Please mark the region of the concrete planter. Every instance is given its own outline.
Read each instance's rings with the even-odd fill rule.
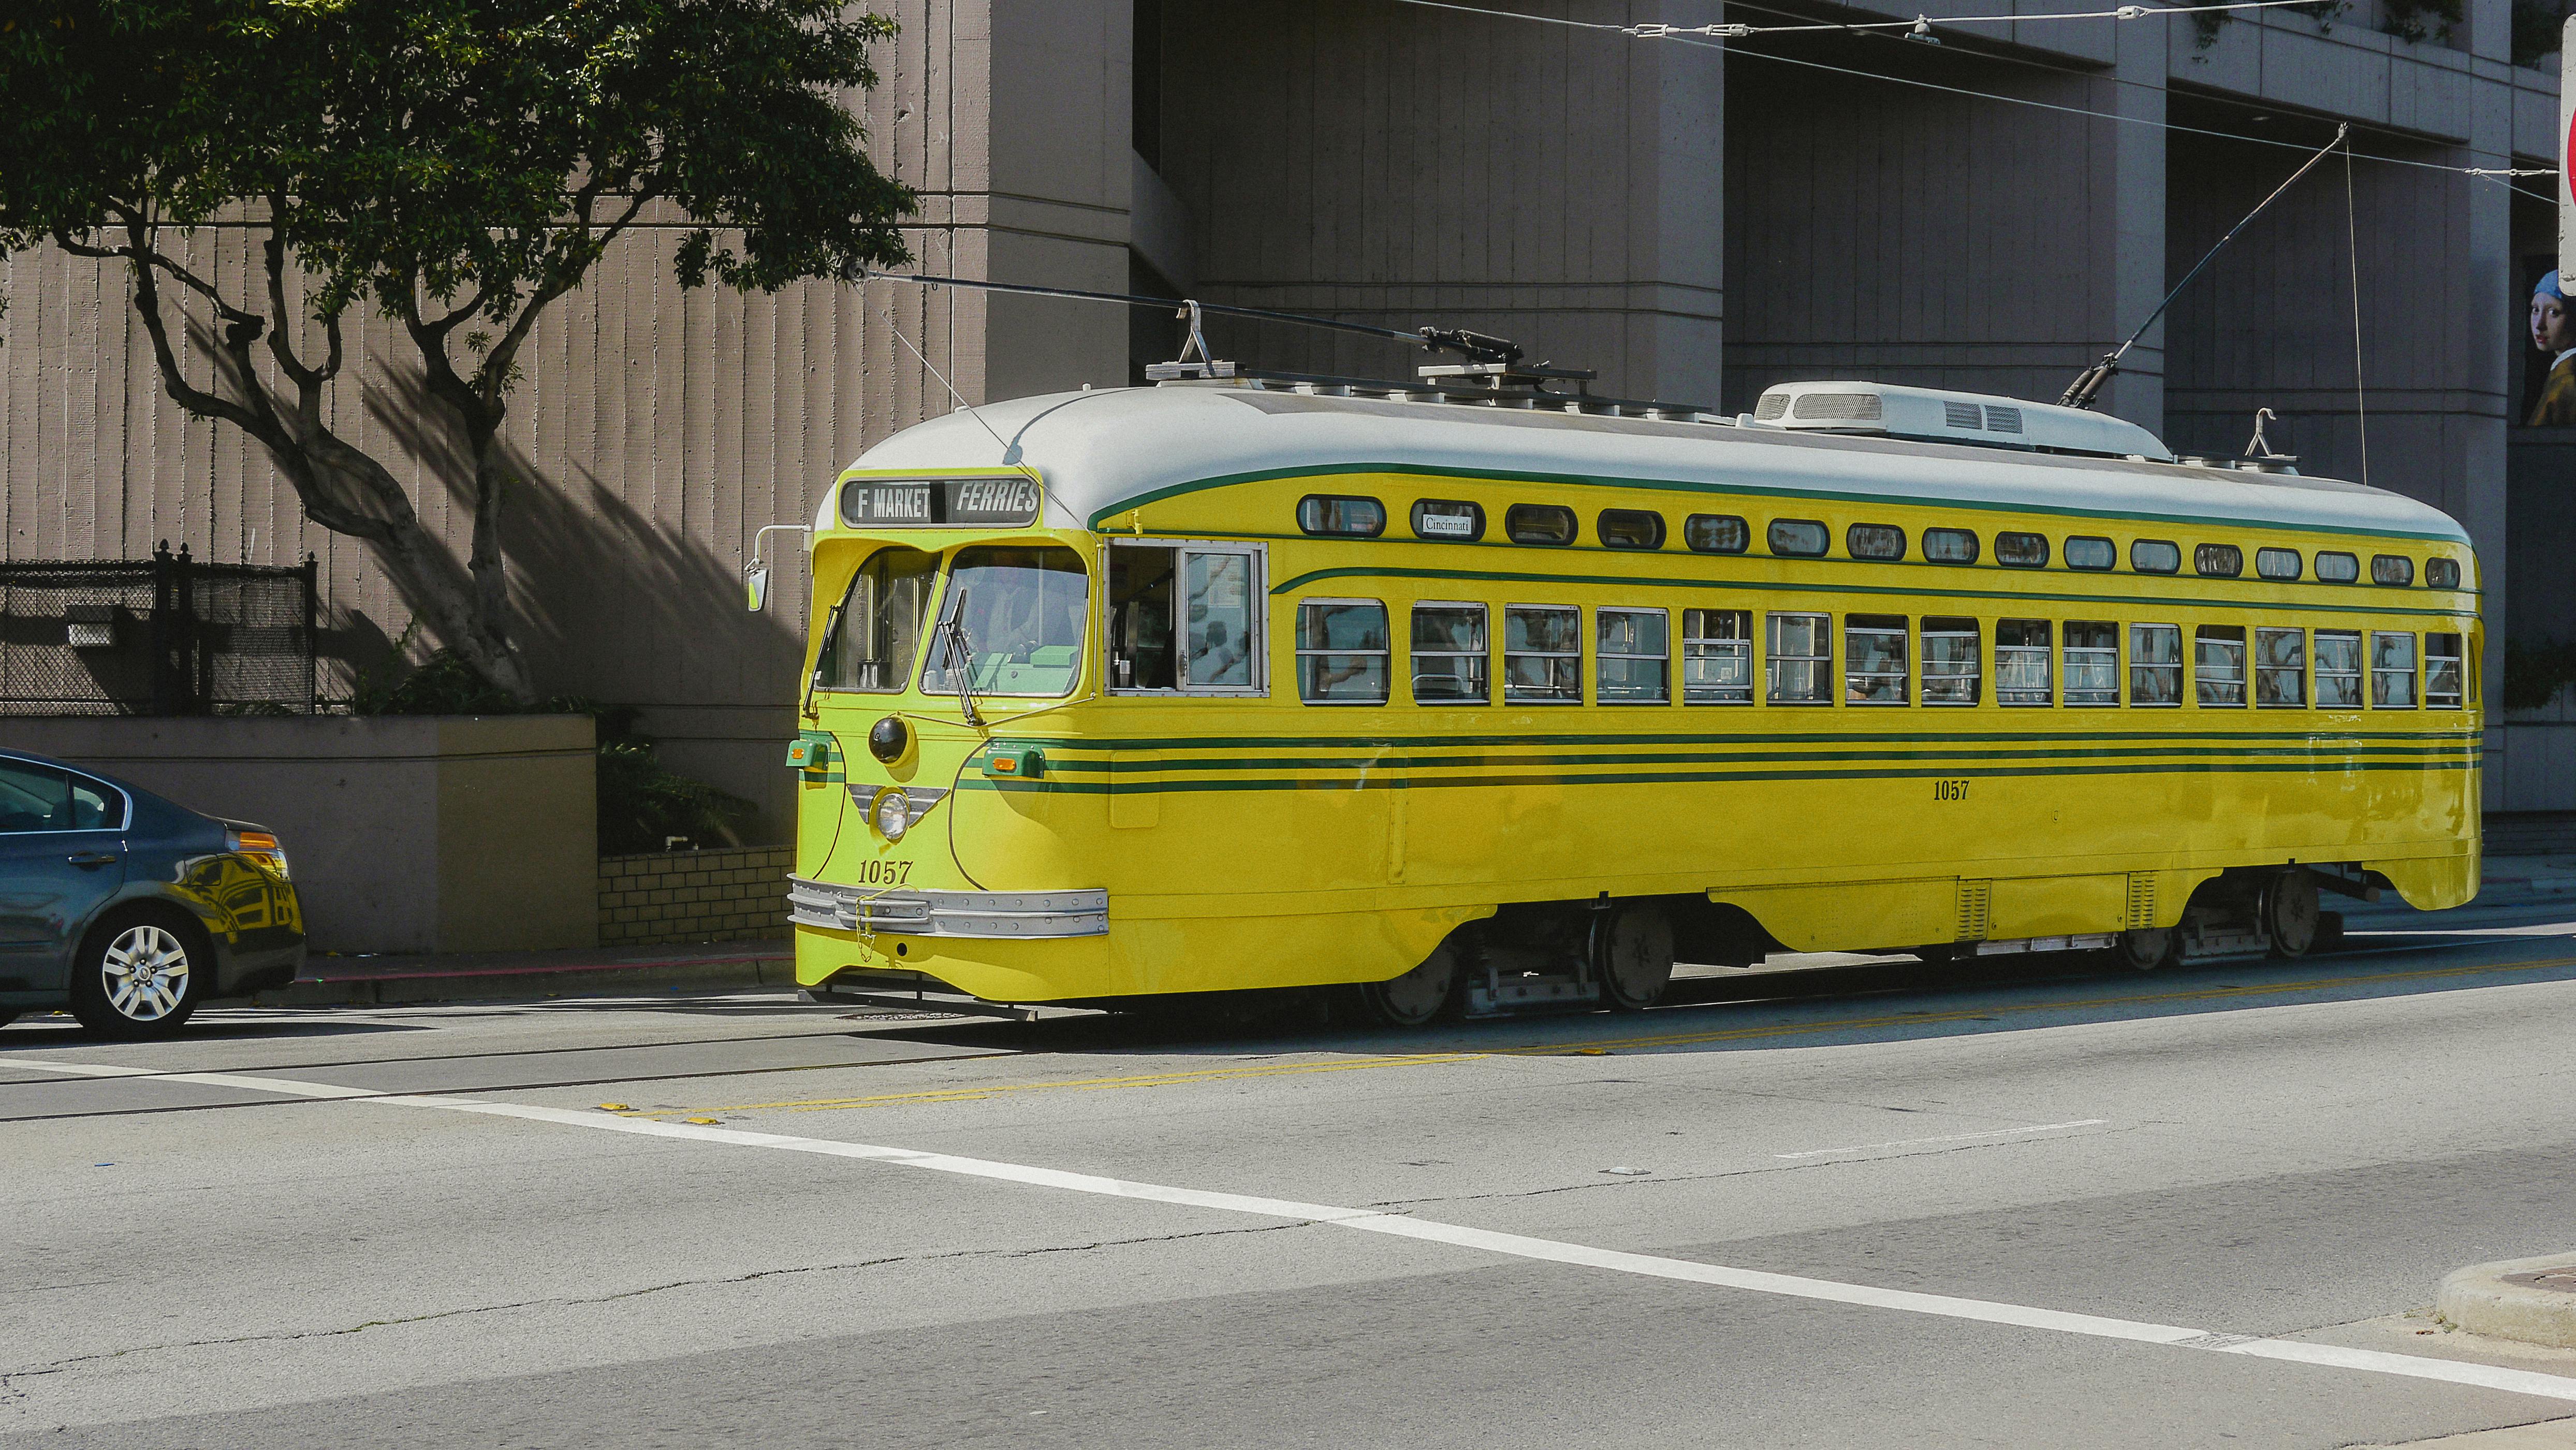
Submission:
[[[344,952],[437,952],[586,947],[597,944],[596,770],[593,721],[587,716],[413,717],[0,718],[0,744],[96,768],[209,814],[256,822],[278,831],[289,855],[315,950]]]

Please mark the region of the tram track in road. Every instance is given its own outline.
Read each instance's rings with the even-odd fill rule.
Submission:
[[[881,1092],[625,1109],[619,1115],[654,1119],[897,1108],[1047,1094],[1175,1087],[1539,1057],[1611,1057],[1626,1053],[1960,1029],[2068,1014],[2189,1009],[2199,1004],[2243,1003],[2576,968],[2576,955],[2262,980],[2282,963],[2256,963],[2237,980],[2148,991],[2051,993],[2033,1001],[1996,1001],[1988,994],[2071,983],[2139,980],[2107,974],[2084,953],[1998,960],[1972,975],[1899,957],[1681,979],[1671,1000],[1617,1034],[1528,1040],[1531,1029],[1618,1020],[1571,1014],[1492,1019],[1449,1029],[1467,1040],[1408,1051],[1397,1042],[1342,1033],[1216,1038],[1174,1034],[1107,1015],[1069,1016],[1032,1024],[993,1024],[966,1018],[879,1018],[837,1014],[833,1026],[633,1042],[329,1057],[318,1061],[267,1060],[216,1067],[230,1075],[293,1075],[355,1091],[432,1096],[613,1087],[629,1098],[656,1084],[1009,1059],[1061,1064],[1103,1055],[1225,1054],[1236,1059],[1204,1067],[946,1084]],[[69,1104],[83,1080],[41,1077],[0,1084],[0,1105],[12,1089],[44,1088],[37,1111],[0,1112],[0,1123],[68,1121],[302,1105],[264,1093],[223,1101]],[[1683,1021],[1708,1013],[1909,997],[1932,1000],[1898,1010],[1682,1028]],[[2391,956],[2443,956],[2480,949],[2530,950],[2541,942],[2521,936],[2360,946],[2309,962],[2359,962]],[[706,1053],[811,1042],[819,1049],[788,1061],[707,1063]],[[894,1056],[832,1055],[821,1044],[899,1044],[913,1049]],[[203,1064],[123,1076],[128,1085],[204,1076]],[[579,1071],[511,1073],[506,1065],[563,1063],[585,1057],[601,1059]],[[685,1064],[656,1065],[642,1059],[671,1052],[694,1059]],[[1517,1032],[1524,1040],[1499,1043],[1475,1039],[1493,1032]],[[467,1075],[441,1080],[435,1069],[452,1064]]]
[[[2281,999],[2308,1000],[2342,989],[2435,983],[2486,976],[2511,976],[2576,968],[2576,955],[2539,959],[2309,977],[2288,981],[2232,982],[2162,991],[2051,998],[2032,1002],[1970,1002],[1951,1009],[1915,1008],[1891,1013],[1751,1024],[1685,1032],[1636,1033],[1598,1038],[1281,1062],[1245,1062],[1134,1074],[976,1083],[853,1096],[624,1110],[623,1116],[668,1121],[708,1116],[820,1112],[920,1106],[1057,1093],[1176,1087],[1399,1068],[1428,1068],[1516,1058],[1618,1055],[1625,1051],[1669,1049],[2026,1019],[2046,1014]],[[1919,981],[1867,989],[1734,993],[1716,999],[1656,1008],[1652,1018],[1731,1007],[1783,1006],[1925,990]],[[2102,978],[2098,970],[2063,970],[2054,970],[1946,984],[1934,990],[1989,988]],[[2339,955],[2344,961],[2396,953],[2423,954],[2452,948],[2416,946],[2357,950]],[[1755,978],[1695,979],[1745,986]],[[1504,1027],[1513,1019],[1495,1019],[1475,1026]],[[1060,1056],[1037,1048],[1018,1057]],[[1905,970],[1897,962],[1865,965]]]

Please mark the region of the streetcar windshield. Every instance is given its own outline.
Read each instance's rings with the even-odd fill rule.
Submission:
[[[945,626],[952,620],[961,625],[967,660],[964,687],[974,695],[1051,697],[1068,694],[1078,679],[1088,611],[1088,582],[1079,556],[1068,547],[980,546],[961,550],[952,562],[939,627],[932,632],[921,681],[924,693],[947,694],[959,689],[953,659],[956,634]]]
[[[900,692],[916,652],[938,562],[935,554],[900,546],[881,549],[856,573],[824,643],[818,663],[819,687],[830,691]]]

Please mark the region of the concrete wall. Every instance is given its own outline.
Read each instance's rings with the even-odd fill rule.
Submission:
[[[597,944],[595,747],[588,716],[82,719],[0,718],[0,744],[97,769],[198,811],[271,827],[285,846],[315,950],[343,952],[422,952],[584,947]]]
[[[1715,403],[1722,329],[1724,64],[1712,51],[1631,44],[1569,29],[1372,3],[1169,4],[1165,8],[1161,174],[1187,211],[1202,297],[1407,328],[1434,322],[1509,335],[1539,358],[1600,369],[1605,393]],[[1282,368],[1401,378],[1426,358],[1402,345],[1299,328],[1224,322],[1210,329],[1220,353]],[[1577,0],[1546,10],[1588,20],[1700,23],[1720,18],[1716,3]]]

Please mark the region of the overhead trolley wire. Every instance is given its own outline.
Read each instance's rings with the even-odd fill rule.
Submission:
[[[1707,27],[1630,26],[1483,8],[1450,0],[1389,0],[1397,4],[1493,19],[1524,21],[1614,35],[1633,40],[1661,40],[1769,62],[2147,128],[2308,152],[2308,145],[1996,93],[1720,44],[1704,36]],[[2043,16],[1997,16],[1886,22],[1862,22],[1752,28],[1751,35],[1797,30],[1875,33],[1891,27],[1918,34],[1934,25],[2070,18],[2124,19],[2119,10]],[[2559,174],[2552,168],[2487,168],[2463,167],[2373,155],[2369,161],[2492,180],[2523,196],[2549,201],[2510,183],[2510,177]],[[2249,3],[2185,7],[2121,7],[2150,16],[2270,6],[2283,3],[2310,3],[2314,0],[2253,0]],[[1983,57],[2017,63],[2016,57],[1989,56]],[[2067,68],[2042,65],[2038,68],[2063,71]]]

